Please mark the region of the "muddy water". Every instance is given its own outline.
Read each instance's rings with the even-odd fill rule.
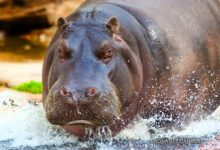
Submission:
[[[182,131],[169,131],[155,130],[156,133],[153,135],[148,132],[149,130],[147,124],[151,123],[155,119],[144,119],[138,118],[129,126],[116,137],[103,139],[88,139],[78,138],[66,132],[58,126],[56,126],[49,124],[45,117],[44,111],[41,103],[31,103],[23,97],[10,92],[11,91],[2,91],[0,94],[0,149],[23,149],[27,150],[32,149],[44,150],[49,149],[56,149],[63,150],[74,149],[86,150],[84,149],[111,150],[155,149],[161,149],[165,150],[172,149],[195,149],[208,140],[213,138],[215,135],[220,134],[220,116],[214,114],[206,119],[191,124]]]
[[[37,60],[41,60],[43,59],[47,48],[46,45],[37,43],[35,43],[36,41],[34,36],[32,40],[33,41],[31,41],[27,39],[31,37],[25,36],[21,37],[15,36],[8,36],[6,37],[3,32],[0,32],[0,61],[20,62],[24,62]],[[44,36],[40,36],[43,37],[40,39],[44,40],[45,37]],[[38,38],[37,36],[36,38]]]

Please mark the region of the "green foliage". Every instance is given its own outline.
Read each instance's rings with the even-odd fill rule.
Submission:
[[[42,93],[43,87],[41,82],[30,81],[29,83],[24,83],[20,85],[13,87],[14,91],[15,90],[26,92],[29,92],[35,94]]]

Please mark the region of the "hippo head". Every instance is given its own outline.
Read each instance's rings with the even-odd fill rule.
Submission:
[[[93,127],[108,126],[114,125],[116,120],[120,118],[128,108],[134,98],[136,97],[142,86],[143,77],[141,62],[139,58],[132,49],[125,41],[120,34],[120,25],[119,20],[113,16],[102,22],[97,20],[93,21],[85,22],[81,20],[67,21],[62,18],[58,18],[58,30],[49,47],[47,55],[44,62],[43,77],[43,82],[44,88],[43,99],[44,107],[46,111],[46,116],[50,123],[63,126],[80,126],[81,128],[91,126]]]

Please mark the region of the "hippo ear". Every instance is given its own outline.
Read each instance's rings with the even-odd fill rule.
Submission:
[[[66,19],[62,18],[64,17],[59,17],[57,21],[57,26],[59,30],[65,30],[63,29],[67,26],[67,22]]]
[[[106,26],[111,36],[113,33],[118,33],[119,32],[120,24],[118,21],[119,20],[115,17],[112,17],[106,24]]]

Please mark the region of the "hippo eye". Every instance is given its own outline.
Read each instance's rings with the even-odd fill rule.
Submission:
[[[111,46],[107,45],[106,45],[102,51],[99,55],[99,56],[105,64],[109,63],[111,60],[113,56],[113,50]]]
[[[63,46],[59,47],[58,51],[59,55],[59,58],[63,61],[64,61],[70,58],[71,56],[71,52],[67,47]]]

